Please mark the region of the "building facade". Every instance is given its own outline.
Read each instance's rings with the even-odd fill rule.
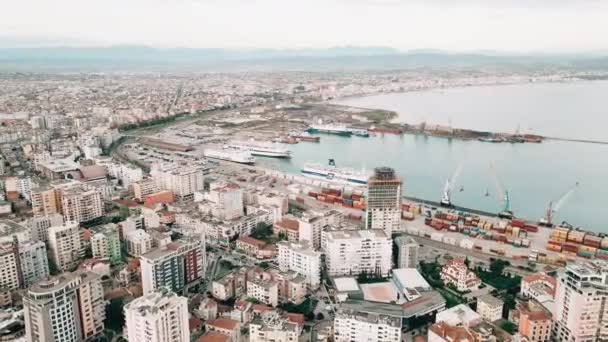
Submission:
[[[361,273],[374,274],[382,276],[387,276],[392,268],[392,241],[384,229],[368,229],[366,230],[356,230],[324,231],[322,240],[323,250],[325,254],[327,271],[330,276],[349,275],[356,275]]]
[[[54,226],[49,229],[49,239],[48,244],[52,259],[59,270],[64,271],[75,269],[79,262],[84,256],[84,251],[78,222],[73,221],[69,221],[60,226]]]
[[[368,179],[368,185],[367,207],[366,218],[366,229],[383,229],[390,238],[393,231],[397,231],[400,229],[401,217],[401,205],[402,183],[401,177],[397,176],[394,169],[387,167],[379,167],[374,170],[374,175]]]
[[[447,284],[452,284],[459,291],[472,291],[476,289],[481,285],[481,281],[474,272],[470,271],[466,265],[463,258],[455,258],[444,265],[441,271],[441,279]]]
[[[97,228],[91,238],[91,246],[93,257],[103,260],[109,260],[111,264],[116,265],[122,261],[120,239],[118,226],[116,224],[110,223]]]
[[[397,268],[417,268],[418,264],[419,244],[413,238],[406,236],[399,236],[394,240],[397,247],[398,252],[397,259]]]
[[[277,244],[278,248],[278,263],[281,271],[293,271],[305,277],[306,281],[311,288],[315,289],[320,285],[321,261],[321,252],[316,252],[309,241],[302,241],[298,243],[282,241]]]

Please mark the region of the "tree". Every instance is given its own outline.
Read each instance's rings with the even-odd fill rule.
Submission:
[[[470,269],[470,261],[468,257],[469,256],[466,256],[464,262],[468,269],[469,267]]]
[[[502,275],[504,270],[507,265],[504,261],[499,259],[496,259],[491,261],[490,268],[491,273],[495,276],[499,276]]]
[[[316,315],[316,320],[319,320],[320,321],[324,319],[324,315],[320,312]]]

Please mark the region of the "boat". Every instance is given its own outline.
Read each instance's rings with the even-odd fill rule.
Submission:
[[[347,128],[345,126],[332,124],[313,124],[306,130],[310,133],[322,133],[338,135],[343,136],[351,136],[352,132]]]
[[[303,131],[305,132],[294,132],[290,134],[290,137],[297,139],[301,141],[314,142],[318,142],[320,141],[320,137],[318,136],[313,136],[308,133],[309,132]]]
[[[305,164],[301,171],[304,176],[345,184],[360,185],[367,185],[368,179],[370,175],[367,171],[359,171],[349,168],[337,167],[333,159],[330,159],[328,165],[317,164],[311,163]]]
[[[205,149],[203,153],[206,158],[215,159],[250,165],[254,164],[255,159],[250,152],[236,149],[227,148],[221,149],[217,149],[209,148]]]
[[[348,132],[349,130],[352,134],[353,135],[361,137],[369,137],[370,135],[368,130],[366,129],[362,129],[348,128]]]
[[[288,149],[276,143],[264,142],[257,141],[253,140],[247,141],[233,141],[228,143],[226,147],[247,151],[249,151],[252,155],[257,156],[280,158],[291,158],[291,151]]]
[[[299,142],[296,138],[289,136],[287,137],[278,137],[273,139],[273,141],[277,143],[290,144],[296,144]]]
[[[495,136],[489,136],[485,137],[481,137],[477,139],[482,142],[486,142],[497,143],[506,141],[501,137]]]

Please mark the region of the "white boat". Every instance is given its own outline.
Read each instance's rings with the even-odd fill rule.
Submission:
[[[229,142],[226,146],[228,147],[250,152],[252,155],[259,156],[279,158],[291,158],[291,151],[279,144],[275,143],[265,142],[261,142],[253,140],[248,141],[235,141]]]
[[[245,164],[254,164],[255,159],[249,151],[234,149],[227,148],[221,149],[214,149],[210,148],[204,150],[204,155],[206,158],[223,160],[233,162]]]
[[[365,171],[366,170],[359,171],[349,168],[344,168],[335,166],[334,160],[330,158],[329,165],[315,164],[305,164],[301,171],[301,173],[305,176],[316,178],[339,183],[357,185],[367,185],[368,179],[371,174]]]
[[[307,131],[310,133],[322,133],[338,135],[343,136],[350,136],[354,133],[344,126],[336,124],[314,124],[309,127]]]

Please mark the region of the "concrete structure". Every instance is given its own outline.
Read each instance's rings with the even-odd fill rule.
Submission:
[[[249,342],[294,342],[298,340],[299,334],[299,329],[297,324],[280,315],[275,311],[268,311],[256,317],[249,325]]]
[[[204,186],[203,182],[204,178],[204,170],[198,167],[173,164],[171,165],[154,165],[151,171],[150,175],[157,183],[160,188],[172,191],[177,197],[192,197],[195,192],[203,190]]]
[[[79,342],[83,340],[80,310],[77,292],[80,284],[80,277],[70,273],[65,273],[57,277],[34,284],[25,295],[23,299],[27,341],[38,342]]]
[[[234,342],[240,342],[240,323],[235,320],[227,318],[218,318],[206,322],[206,327],[208,331],[220,333],[229,337],[229,341]]]
[[[481,335],[469,328],[460,326],[453,326],[445,322],[439,322],[429,327],[427,342],[480,342],[484,341]]]
[[[101,280],[101,276],[95,273],[88,271],[78,271],[73,274],[80,278],[79,286],[77,290],[80,319],[82,330],[82,335],[84,340],[90,340],[101,334],[104,330],[105,310],[106,303],[104,299],[104,292]]]
[[[59,226],[64,223],[63,216],[58,213],[53,214],[42,216],[37,216],[30,218],[27,222],[27,226],[30,227],[32,240],[37,241],[48,242],[48,229],[52,226]]]
[[[160,191],[158,184],[155,179],[150,178],[146,178],[148,179],[143,179],[132,183],[134,195],[135,198],[140,201],[143,201],[146,195],[149,195]]]
[[[302,216],[297,218],[299,230],[298,238],[300,241],[305,240],[310,241],[314,249],[317,250],[321,248],[321,235],[324,228],[328,226],[338,227],[342,225],[344,221],[344,217],[342,212],[335,210],[329,210],[322,212],[305,212]]]
[[[302,241],[298,243],[282,241],[277,244],[278,248],[278,262],[279,268],[283,271],[293,271],[305,277],[307,283],[312,289],[316,289],[320,284],[321,253],[315,251],[312,247],[310,242],[306,241]]]
[[[552,335],[553,340],[572,342],[603,340],[608,339],[608,316],[605,312],[604,304],[608,299],[608,262],[600,260],[581,262],[569,263],[566,268],[560,271],[557,278],[557,286],[555,299],[554,320]]]
[[[388,167],[379,167],[374,170],[374,175],[368,179],[368,189],[366,219],[366,229],[383,229],[390,238],[393,231],[399,230],[401,221],[401,204],[402,182],[393,169]]]
[[[17,290],[22,282],[20,279],[21,277],[19,257],[15,250],[15,244],[5,244],[0,247],[0,289],[3,291],[10,291]]]
[[[401,334],[402,322],[401,313],[398,305],[395,310],[391,309],[387,310],[388,304],[376,305],[372,308],[368,307],[360,307],[355,303],[344,302],[336,311],[334,322],[334,341],[339,342],[366,342],[370,341],[379,342],[397,342],[401,341]]]
[[[167,288],[174,292],[179,293],[187,292],[187,286],[202,279],[204,275],[205,265],[205,249],[204,242],[200,240],[195,240],[190,242],[180,241],[172,242],[164,248],[158,248],[145,254],[140,257],[141,265],[142,287],[145,295],[162,288]]]
[[[244,208],[243,189],[238,184],[230,182],[214,182],[210,184],[210,190],[207,199],[215,204],[219,219],[230,220],[238,218],[244,215]]]
[[[31,231],[25,226],[19,223],[9,220],[0,220],[0,243],[12,243],[16,237],[19,242],[27,242],[31,240]]]
[[[458,257],[450,261],[445,265],[443,267],[441,271],[441,279],[447,284],[452,284],[459,291],[471,291],[477,289],[481,285],[481,281],[474,272],[470,271],[466,265],[463,258]]]
[[[482,317],[477,313],[471,309],[468,305],[461,304],[437,313],[435,322],[445,322],[451,326],[456,326],[473,327],[477,325],[483,321]]]
[[[418,264],[419,244],[412,238],[408,236],[399,236],[394,240],[398,251],[397,256],[397,268],[416,268]]]
[[[554,303],[557,284],[556,279],[542,272],[528,275],[522,278],[521,285],[521,293],[523,297],[535,299],[542,304],[545,308],[551,312],[554,310]]]
[[[515,323],[518,327],[518,333],[529,342],[545,342],[550,340],[552,323],[552,315],[542,304],[535,300],[531,299],[530,301],[517,303],[515,309],[511,310],[509,317],[509,320]]]
[[[190,342],[190,331],[188,321],[189,316],[188,311],[188,302],[187,298],[178,296],[172,292],[166,291],[155,291],[138,298],[127,304],[124,308],[126,324],[124,329],[126,337],[129,341],[168,342]]]
[[[152,250],[152,238],[144,229],[138,229],[127,233],[125,237],[125,242],[127,253],[132,256],[138,257]]]
[[[407,301],[412,301],[421,297],[422,297],[422,292],[431,291],[432,288],[416,268],[403,268],[399,269],[393,269],[393,274],[392,278],[394,283],[399,291]]]
[[[56,190],[54,188],[47,186],[42,186],[37,188],[32,189],[31,194],[31,201],[32,209],[34,216],[48,216],[54,214],[60,213],[61,207]]]
[[[277,253],[275,246],[267,243],[261,240],[256,239],[250,236],[241,236],[236,242],[236,248],[243,251],[247,255],[261,259],[267,259],[274,258]]]
[[[64,271],[75,269],[79,262],[84,256],[84,250],[78,222],[73,221],[69,221],[60,226],[54,226],[49,229],[49,237],[48,244],[51,256],[56,266],[59,270]]]
[[[349,275],[356,275],[361,273],[376,274],[383,276],[387,276],[391,270],[392,262],[392,242],[390,238],[383,229],[370,229],[366,230],[323,231],[322,247],[326,257],[327,272],[330,276]]]
[[[118,225],[111,223],[100,227],[96,227],[90,240],[93,257],[103,260],[109,260],[111,264],[116,265],[122,261],[121,252],[121,248]]]
[[[246,291],[248,297],[254,298],[265,304],[275,307],[278,305],[278,284],[276,281],[269,279],[261,279],[255,278],[247,281],[247,287]]]
[[[49,268],[47,252],[45,244],[41,241],[35,242],[20,243],[18,247],[19,253],[20,268],[17,270],[21,272],[20,280],[21,278],[21,286],[24,288],[28,288],[33,284],[49,276]]]
[[[104,212],[103,195],[100,189],[81,186],[76,186],[66,190],[62,190],[61,198],[62,212],[65,221],[75,221],[79,223],[89,221],[103,216]]]
[[[477,298],[477,313],[479,313],[483,319],[492,322],[496,321],[501,319],[503,315],[503,301],[489,294],[482,296]]]

